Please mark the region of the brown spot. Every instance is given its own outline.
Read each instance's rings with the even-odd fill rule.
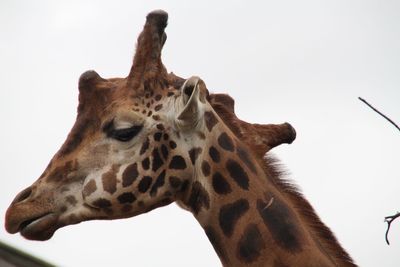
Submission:
[[[162,96],[158,94],[158,95],[155,96],[155,100],[157,101],[161,100]]]
[[[162,137],[162,133],[160,132],[156,132],[153,137],[155,141],[158,141],[156,142],[160,141]]]
[[[230,175],[237,184],[242,188],[246,190],[250,189],[249,188],[249,179],[247,174],[240,165],[236,161],[229,159],[226,164],[226,167]]]
[[[209,155],[211,158],[215,163],[219,163],[220,159],[220,154],[218,150],[213,146],[212,145],[209,149]]]
[[[189,151],[189,155],[192,163],[194,165],[197,158],[202,151],[202,148],[198,147],[197,148],[193,148]]]
[[[139,183],[138,188],[139,192],[144,193],[148,190],[152,182],[152,177],[148,176],[144,176]]]
[[[256,168],[253,162],[250,158],[249,154],[247,152],[243,147],[239,146],[238,148],[237,146],[237,153],[239,157],[254,174],[256,174],[257,173]]]
[[[156,128],[161,131],[165,130],[164,125],[162,124],[158,124],[157,123]]]
[[[169,165],[169,168],[172,169],[177,169],[182,170],[186,168],[187,166],[185,161],[183,157],[179,155],[174,155],[176,156],[173,156]]]
[[[76,198],[72,195],[68,195],[66,198],[66,201],[73,206],[74,206],[78,203],[77,202]]]
[[[159,121],[160,120],[160,116],[158,115],[153,115],[152,117],[155,121]]]
[[[154,109],[155,111],[159,111],[163,106],[162,104],[159,104],[155,106]]]
[[[213,174],[212,181],[212,185],[216,193],[225,195],[226,194],[230,193],[232,190],[229,183],[228,183],[223,175],[218,172],[216,172]]]
[[[201,168],[204,175],[205,176],[209,176],[210,174],[210,166],[208,162],[204,160],[202,163],[202,164]]]
[[[169,178],[169,182],[172,187],[176,189],[180,187],[182,183],[181,179],[177,178],[179,177],[172,176],[170,177]]]
[[[223,132],[218,138],[218,142],[221,147],[226,150],[229,151],[233,152],[234,150],[234,145],[232,140],[227,133]]]
[[[249,202],[245,199],[240,199],[232,203],[227,204],[221,207],[219,214],[219,224],[224,234],[228,237],[232,236],[234,229],[235,226],[237,222],[249,209]]]
[[[184,192],[188,189],[189,185],[189,180],[184,180],[180,188],[180,192]]]
[[[94,179],[91,179],[84,187],[83,192],[82,192],[84,197],[88,197],[89,196],[94,192],[98,189],[97,188],[96,183]]]
[[[150,141],[148,137],[147,137],[145,141],[142,145],[141,149],[140,150],[140,155],[142,155],[146,152],[149,147]]]
[[[169,143],[169,145],[171,149],[175,149],[177,146],[177,144],[173,141],[171,140]]]
[[[133,194],[129,192],[126,192],[122,194],[117,197],[118,200],[120,204],[134,203],[133,202],[137,199],[136,198]]]
[[[111,207],[111,202],[109,200],[102,198],[100,198],[96,200],[91,204],[94,206],[99,208],[104,209]]]
[[[195,213],[193,214],[198,214],[201,209],[209,209],[210,205],[210,201],[208,193],[202,185],[197,181],[195,181],[192,186],[192,188],[190,196],[188,202],[188,206],[191,207],[192,211]]]
[[[261,251],[266,248],[266,246],[261,234],[256,224],[249,224],[245,229],[243,234],[239,241],[237,249],[237,254],[239,259],[246,263],[250,263],[255,261],[261,255]]]
[[[152,111],[150,110],[147,115],[149,118],[152,114]]]
[[[164,169],[157,178],[150,191],[150,194],[151,196],[155,196],[157,193],[158,189],[164,185],[165,181],[165,176],[166,172]]]
[[[116,190],[117,180],[116,173],[117,173],[119,169],[119,165],[116,165],[114,164],[109,171],[105,173],[102,175],[102,179],[103,189],[111,194],[113,194]]]
[[[293,213],[284,202],[283,202],[276,196],[271,193],[268,194],[269,198],[267,203],[261,199],[257,200],[257,209],[265,224],[269,230],[272,236],[278,245],[284,249],[292,253],[296,253],[302,251],[302,246],[301,242],[302,238],[302,234],[299,228],[298,229],[299,222]]]
[[[158,170],[163,164],[164,163],[159,153],[158,148],[154,148],[153,152],[152,153],[153,160],[152,163],[152,169],[154,172]]]
[[[135,181],[138,176],[138,174],[137,163],[134,163],[130,165],[124,170],[122,177],[122,183],[123,187],[127,187],[131,185]]]
[[[146,158],[142,161],[142,167],[144,170],[148,170],[150,167],[150,161],[148,157]]]
[[[164,159],[166,160],[168,157],[168,149],[166,145],[162,144],[161,147],[161,152],[163,156]]]
[[[216,125],[218,121],[213,112],[209,111],[206,111],[204,114],[204,115],[206,126],[209,132],[211,132],[212,128]]]
[[[200,131],[197,131],[196,133],[200,139],[204,140],[206,137],[204,133]]]

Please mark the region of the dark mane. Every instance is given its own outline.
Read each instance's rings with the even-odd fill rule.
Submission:
[[[291,180],[284,178],[284,173],[279,165],[279,161],[268,153],[262,157],[257,159],[263,167],[265,173],[283,194],[285,194],[291,201],[297,210],[299,214],[307,223],[310,230],[318,237],[315,241],[320,247],[322,251],[328,255],[338,266],[356,266],[347,252],[342,248],[337,239],[332,232],[320,219],[311,205],[304,197],[299,189]],[[220,102],[214,101],[209,101],[213,108],[223,121],[238,138],[245,141],[244,135],[252,133],[245,133],[241,125],[242,121],[237,118],[231,105],[226,105]],[[253,150],[255,156],[260,155],[260,151],[254,151],[255,147],[246,143],[249,148]]]

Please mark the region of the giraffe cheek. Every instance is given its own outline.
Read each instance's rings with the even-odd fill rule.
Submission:
[[[82,196],[85,204],[95,208],[106,208],[111,207],[111,201],[105,198],[103,193],[101,192],[102,186],[98,183],[97,179],[88,177],[85,181],[82,192]]]

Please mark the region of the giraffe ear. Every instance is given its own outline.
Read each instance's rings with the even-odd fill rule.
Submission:
[[[192,76],[191,78],[187,79],[184,83],[181,88],[181,92],[180,99],[178,99],[176,107],[177,107],[177,123],[179,127],[184,128],[190,128],[194,127],[199,120],[204,114],[204,107],[207,91],[204,82],[200,78],[196,76]]]

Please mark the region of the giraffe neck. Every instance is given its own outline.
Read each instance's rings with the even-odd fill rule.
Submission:
[[[203,228],[218,255],[225,266],[241,266],[245,265],[264,266],[335,266],[334,260],[323,250],[316,239],[309,230],[294,206],[279,189],[260,162],[252,156],[250,150],[235,137],[223,124],[219,123],[213,127],[210,135],[215,138],[208,138],[202,146],[201,152],[195,161],[196,177],[183,201],[183,205],[189,208]]]

